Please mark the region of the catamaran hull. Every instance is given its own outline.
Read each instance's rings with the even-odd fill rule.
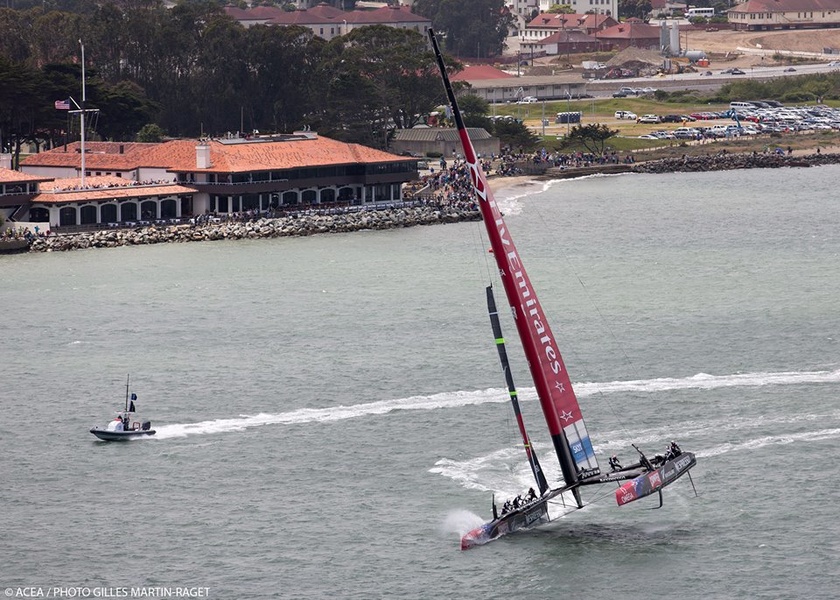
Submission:
[[[141,430],[119,431],[111,431],[93,428],[89,431],[98,438],[105,441],[128,441],[136,438],[155,435],[156,431],[154,430]]]
[[[485,544],[501,536],[518,530],[532,527],[541,524],[549,522],[547,504],[548,498],[537,500],[523,508],[512,511],[465,534],[461,540],[461,549],[466,550],[476,546]]]
[[[616,490],[615,494],[616,500],[619,506],[629,503],[654,493],[673,482],[686,473],[696,464],[696,459],[694,454],[690,452],[684,452],[676,457],[664,463],[661,467],[645,473],[625,483]]]

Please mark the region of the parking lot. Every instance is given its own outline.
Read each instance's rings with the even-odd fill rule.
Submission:
[[[643,139],[673,139],[690,140],[728,138],[747,135],[776,134],[840,130],[840,109],[819,105],[787,107],[777,102],[769,101],[737,102],[738,107],[725,111],[705,111],[682,115],[644,115],[648,123],[655,117],[660,117],[660,122],[680,120],[680,126],[673,129],[659,129],[637,136]],[[753,108],[748,108],[743,104],[751,104]],[[643,122],[641,117],[637,122]]]

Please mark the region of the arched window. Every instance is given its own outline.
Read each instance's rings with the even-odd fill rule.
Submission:
[[[317,200],[317,194],[315,190],[305,190],[302,194],[302,200],[303,204],[315,204]]]
[[[76,218],[77,214],[77,211],[75,207],[64,207],[60,209],[60,215],[59,226],[72,226],[77,224]]]
[[[106,204],[101,206],[100,210],[101,220],[102,223],[114,223],[118,221],[117,212],[117,206],[114,204]]]
[[[158,218],[158,214],[157,203],[151,200],[147,200],[142,202],[140,206],[141,214],[141,218],[145,220],[150,220]]]
[[[97,224],[97,210],[96,206],[87,205],[80,208],[80,224],[84,225],[93,224]]]
[[[125,202],[120,205],[120,221],[137,221],[137,206],[135,202]]]
[[[167,199],[160,202],[160,218],[168,219],[177,217],[177,202],[173,199]]]
[[[348,203],[354,199],[355,195],[354,188],[347,186],[339,189],[338,194],[338,201]]]

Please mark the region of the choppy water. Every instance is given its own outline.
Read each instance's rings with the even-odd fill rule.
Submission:
[[[836,459],[840,449],[840,310],[840,218],[834,190],[840,167],[814,169],[595,178],[510,190],[503,204],[511,231],[558,337],[602,462],[613,452],[630,459],[632,442],[659,453],[672,437],[699,456],[693,474],[699,497],[686,479],[666,489],[664,509],[651,511],[655,498],[618,509],[608,489],[588,491],[592,504],[539,530],[511,536],[470,552],[457,551],[459,534],[489,516],[490,495],[515,495],[530,486],[485,313],[483,288],[492,269],[479,223],[305,238],[158,246],[0,257],[2,322],[0,393],[0,587],[208,587],[210,598],[542,598],[561,595],[585,598],[834,598],[840,573]],[[142,411],[159,431],[155,439],[119,444],[98,443],[86,430],[105,421],[121,405],[128,371]],[[529,429],[547,471],[557,473],[541,416],[510,323],[505,323]]]

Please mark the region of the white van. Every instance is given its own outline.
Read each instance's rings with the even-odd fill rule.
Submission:
[[[730,103],[730,109],[737,111],[746,111],[755,110],[757,107],[750,102],[745,102],[735,101]]]
[[[629,111],[619,110],[620,111],[615,111],[614,118],[619,120],[624,119],[636,120],[638,116],[634,113]]]

